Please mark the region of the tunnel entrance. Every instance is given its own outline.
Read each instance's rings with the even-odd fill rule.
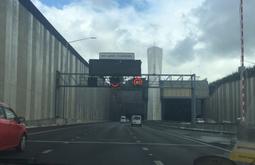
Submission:
[[[118,84],[118,86],[113,86],[112,83],[112,79],[117,77],[107,76],[90,76],[89,73],[63,73],[57,72],[56,77],[56,82],[57,84],[55,94],[56,103],[55,107],[56,117],[58,113],[57,109],[61,109],[61,108],[59,103],[61,99],[61,95],[65,95],[65,92],[61,92],[60,89],[71,88],[71,87],[80,88],[89,88],[93,91],[99,88],[106,88],[105,91],[108,95],[103,99],[98,99],[105,102],[105,109],[104,113],[107,114],[107,120],[119,121],[121,115],[125,115],[129,118],[133,115],[141,115],[144,120],[148,119],[149,112],[148,108],[148,89],[151,88],[181,88],[178,86],[176,86],[176,82],[181,81],[182,88],[184,87],[191,90],[191,97],[181,97],[175,98],[167,95],[175,95],[172,93],[163,93],[161,97],[161,114],[163,115],[158,115],[160,119],[166,120],[181,121],[191,121],[191,115],[194,122],[196,117],[196,112],[192,110],[196,108],[196,104],[194,92],[194,87],[195,75],[182,75],[176,74],[172,75],[168,74],[157,74],[159,75],[142,74],[139,76],[122,76],[121,80]],[[154,110],[158,110],[156,106],[153,111],[149,111],[155,116]],[[136,79],[140,79],[142,83],[136,83]],[[97,114],[93,112],[90,116]],[[115,85],[118,83],[113,82]],[[61,101],[65,103],[65,100]],[[86,99],[89,101],[89,98]],[[187,80],[187,78],[191,78]],[[157,80],[161,80],[160,82]],[[64,116],[64,114],[60,117]]]
[[[181,98],[173,98],[171,99],[162,99],[162,118],[163,120],[180,121],[190,122],[191,120],[191,99]]]
[[[139,89],[131,89],[127,90],[119,89],[111,89],[111,93],[110,110],[110,120],[113,121],[118,121],[120,120],[120,116],[125,116],[129,119],[131,119],[131,116],[134,115],[141,115],[143,120],[144,119],[145,119],[147,115],[147,101],[144,97],[144,90],[146,89],[141,88]]]

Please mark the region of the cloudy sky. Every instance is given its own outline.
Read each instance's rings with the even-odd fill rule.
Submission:
[[[73,47],[87,60],[94,58],[98,58],[98,53],[105,51],[114,51],[135,52],[136,58],[142,60],[142,72],[147,74],[147,48],[153,45],[155,45],[163,48],[163,73],[195,73],[202,79],[207,78],[210,82],[229,74],[235,72],[240,64],[240,60],[239,0],[32,0],[37,7],[61,34],[69,41],[85,37],[96,36],[97,40],[87,40],[80,42],[72,43]],[[255,0],[244,0],[245,20],[245,66],[253,66],[255,63]]]

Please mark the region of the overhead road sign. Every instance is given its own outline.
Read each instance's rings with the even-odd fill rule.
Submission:
[[[140,76],[141,74],[141,60],[119,60],[103,59],[97,60],[99,59],[90,59],[89,62],[89,75],[94,76],[116,76],[114,77],[121,76]]]
[[[119,60],[135,60],[135,55],[134,53],[126,52],[100,52],[99,55],[99,59],[104,59]]]

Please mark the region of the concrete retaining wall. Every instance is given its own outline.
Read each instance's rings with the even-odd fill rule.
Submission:
[[[239,81],[235,81],[231,82],[225,83],[221,85],[211,94],[209,98],[206,102],[206,117],[214,119],[220,122],[227,121],[236,122],[236,120],[240,115],[240,85]],[[248,123],[253,124],[255,124],[255,77],[251,77],[251,78],[246,79],[246,101],[247,119]]]
[[[106,89],[86,89],[70,88],[60,89],[60,93],[65,92],[64,99],[58,99],[59,105],[55,113],[55,97],[56,71],[68,73],[88,73],[88,64],[68,43],[36,8],[29,0],[1,0],[0,7],[0,96],[0,100],[8,104],[16,111],[18,115],[26,117],[27,120],[35,121],[36,120],[52,119],[57,116],[66,118],[71,121],[107,120],[109,108],[107,98],[109,98],[109,91]]]

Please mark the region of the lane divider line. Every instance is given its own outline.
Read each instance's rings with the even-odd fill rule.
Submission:
[[[40,153],[44,154],[47,154],[53,151],[52,149],[47,149],[49,150],[44,150],[44,151]]]
[[[150,150],[146,147],[142,147],[142,150],[146,151]]]
[[[174,146],[181,147],[207,147],[207,146],[199,144],[184,144],[166,143],[145,143],[125,142],[116,142],[98,141],[63,141],[45,140],[29,140],[26,142],[31,143],[56,143],[73,144],[108,144],[125,145],[133,145],[156,146],[171,146],[176,147]]]
[[[222,147],[220,147],[213,145],[203,142],[202,142],[199,140],[195,138],[189,136],[183,135],[181,135],[177,133],[174,134],[167,132],[159,130],[157,130],[155,131],[164,132],[166,134],[171,135],[169,136],[173,136],[175,137],[184,139],[190,141],[200,144],[205,145],[205,146],[213,148],[227,152],[231,152],[231,150],[226,149]],[[156,129],[151,128],[147,126],[147,128],[155,130]]]
[[[77,128],[85,126],[86,125],[78,125],[80,126],[75,126],[64,128],[53,129],[49,130],[36,132],[32,133],[28,133],[28,136],[36,135],[40,134],[44,134],[48,133],[55,132],[63,130]]]
[[[157,165],[164,165],[163,162],[162,162],[158,160],[154,160],[153,162]]]

